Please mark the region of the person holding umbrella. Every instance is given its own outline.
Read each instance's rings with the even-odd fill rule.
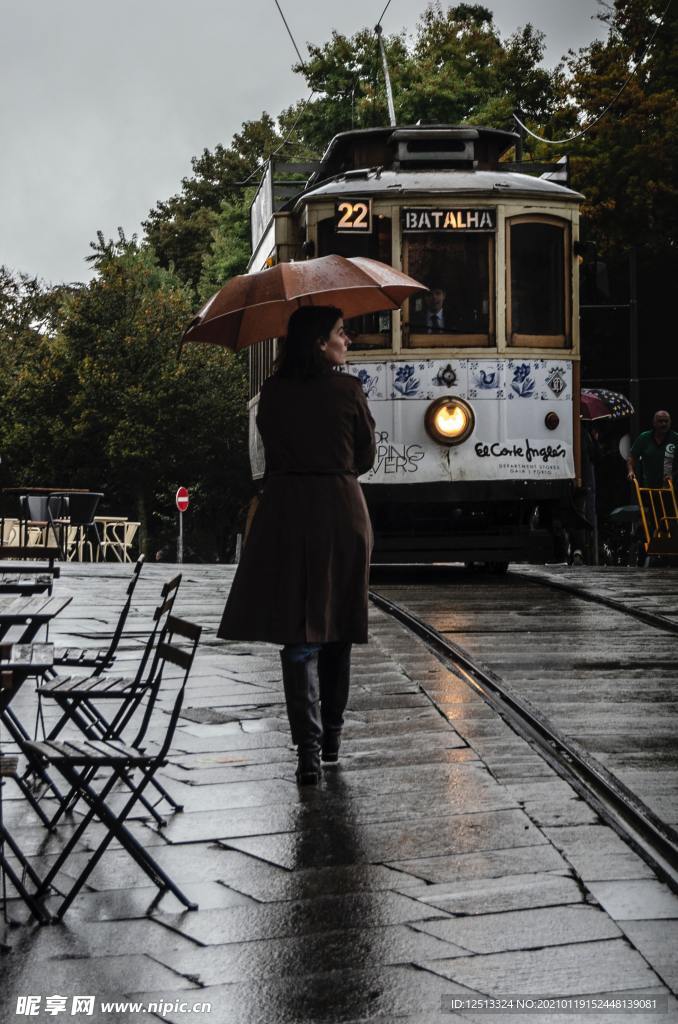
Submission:
[[[349,687],[352,643],[367,643],[368,578],[373,535],[366,503],[357,478],[371,469],[375,456],[374,423],[359,379],[342,372],[350,342],[343,325],[342,309],[350,316],[398,308],[405,298],[427,288],[398,270],[367,258],[332,255],[297,263],[281,263],[269,269],[232,279],[205,305],[187,329],[182,340],[221,344],[237,350],[269,337],[280,338],[276,368],[261,388],[256,422],[264,447],[266,466],[263,489],[218,631],[218,637],[230,640],[261,641],[280,644],[284,692],[292,739],[298,752],[297,779],[300,784],[318,784],[321,760],[336,763]]]
[[[257,419],[266,457],[266,474],[263,492],[218,631],[220,638],[283,643],[281,657],[285,698],[292,738],[298,749],[297,780],[304,785],[319,782],[321,750],[324,761],[337,761],[344,710],[349,696],[351,643],[367,643],[367,593],[372,534],[368,511],[357,477],[371,468],[375,455],[374,423],[358,379],[335,371],[345,363],[350,341],[344,329],[341,311],[334,307],[303,306],[292,315],[274,373],[262,387]]]

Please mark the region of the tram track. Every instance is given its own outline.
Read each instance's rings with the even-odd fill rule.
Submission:
[[[421,640],[441,663],[476,692],[521,736],[528,741],[595,811],[609,825],[631,846],[674,891],[678,893],[678,833],[658,817],[645,803],[577,742],[568,737],[528,700],[520,695],[496,673],[480,663],[478,659],[407,608],[372,588],[369,595],[373,605],[393,618]],[[643,612],[643,621],[658,628],[678,632],[676,624],[662,617]],[[595,600],[598,596],[574,586],[562,585],[558,588],[583,599]],[[622,603],[610,597],[596,602],[616,611],[629,611]],[[516,573],[521,579],[548,584],[527,574]]]
[[[522,572],[511,569],[511,576],[554,590],[564,592],[582,600],[622,613],[629,617],[661,630],[678,635],[678,623],[661,614],[630,606],[619,600],[592,592],[569,582]]]

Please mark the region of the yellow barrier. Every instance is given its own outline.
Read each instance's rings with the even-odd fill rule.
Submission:
[[[647,555],[669,555],[678,554],[678,504],[672,479],[667,478],[664,486],[659,488],[643,487],[634,479],[636,493],[645,537],[644,548]]]

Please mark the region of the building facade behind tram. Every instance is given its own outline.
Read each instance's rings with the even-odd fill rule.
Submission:
[[[417,126],[356,130],[336,136],[306,184],[289,181],[293,166],[269,167],[252,207],[252,273],[276,262],[332,254],[372,257],[402,270],[429,286],[430,293],[410,299],[400,311],[365,316],[346,322],[354,338],[346,371],[358,377],[370,403],[377,430],[377,458],[362,481],[375,528],[377,562],[479,561],[501,570],[510,561],[542,561],[557,556],[558,538],[564,526],[576,520],[572,498],[580,475],[579,430],[579,341],[577,245],[582,196],[560,183],[516,171],[506,158],[518,139],[512,133],[484,128]],[[263,454],[255,423],[259,389],[273,367],[275,339],[255,345],[250,352],[250,455],[254,479],[264,476]]]

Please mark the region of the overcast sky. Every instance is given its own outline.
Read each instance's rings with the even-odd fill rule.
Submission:
[[[84,280],[90,275],[84,259],[98,228],[111,237],[120,224],[129,235],[137,230],[153,204],[177,191],[194,155],[221,142],[227,144],[244,119],[257,118],[264,109],[273,114],[307,94],[304,81],[290,71],[295,55],[273,0],[98,0],[0,0],[0,263],[54,282]],[[606,34],[605,26],[595,20],[596,0],[487,0],[504,37],[529,21],[546,33],[546,63],[553,66],[568,49],[577,49]],[[279,0],[302,53],[307,41],[323,43],[334,29],[346,34],[374,25],[387,0]],[[386,33],[413,28],[427,0],[392,0],[383,24]]]

